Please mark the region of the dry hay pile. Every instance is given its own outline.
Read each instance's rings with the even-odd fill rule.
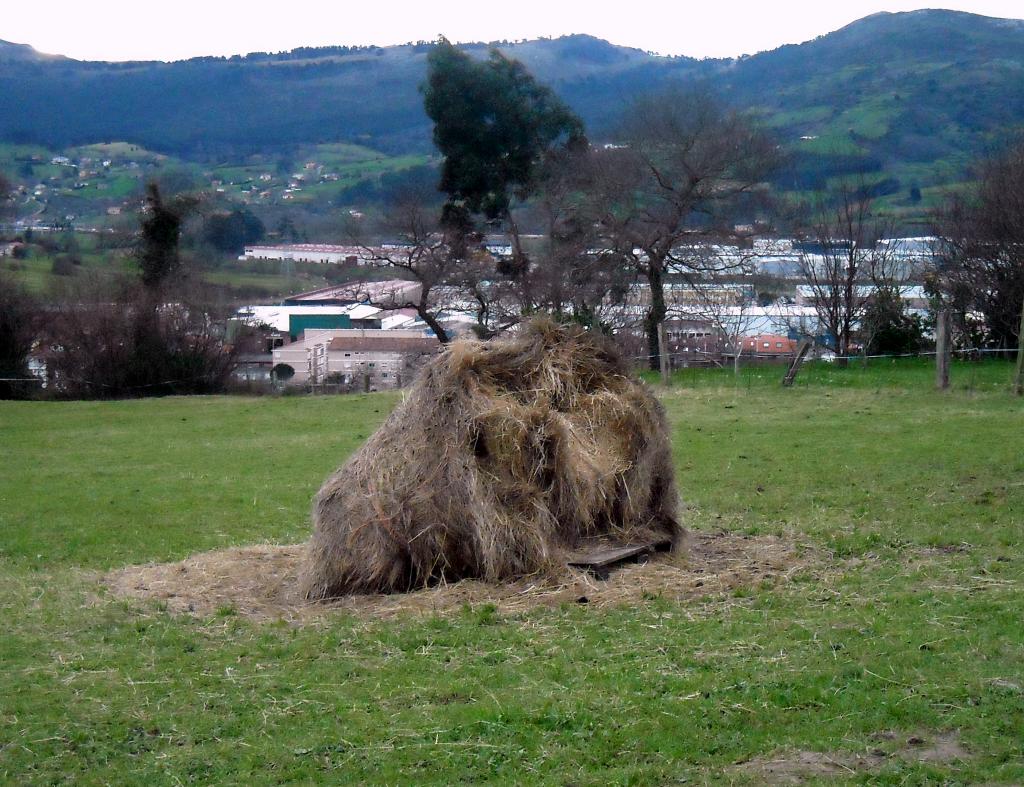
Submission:
[[[631,378],[621,357],[607,340],[576,327],[535,320],[514,337],[488,341],[459,341],[425,367],[402,403],[367,443],[324,483],[314,502],[314,529],[301,585],[306,598],[324,599],[356,592],[393,592],[467,578],[496,582],[564,568],[564,552],[597,535],[627,542],[680,538],[672,460],[663,409],[647,387]]]
[[[733,592],[740,588],[751,589],[788,582],[793,575],[812,572],[821,586],[829,583],[834,564],[823,567],[822,555],[787,538],[698,531],[689,533],[685,550],[673,555],[657,555],[649,563],[624,565],[601,582],[584,571],[566,569],[556,577],[533,577],[496,585],[471,579],[400,594],[352,595],[313,605],[304,599],[298,582],[306,545],[255,545],[199,553],[179,562],[129,566],[109,572],[102,582],[114,597],[158,602],[170,612],[207,617],[226,610],[258,621],[287,621],[304,624],[331,620],[334,613],[350,614],[368,622],[408,615],[453,614],[469,605],[494,604],[502,614],[519,614],[534,609],[586,602],[590,609],[640,605],[652,597],[675,601],[719,598],[733,604]]]

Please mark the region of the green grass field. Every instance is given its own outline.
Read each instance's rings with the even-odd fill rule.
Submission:
[[[450,614],[377,620],[338,611],[306,626],[253,622],[226,608],[211,617],[174,616],[155,602],[114,600],[99,584],[100,571],[132,563],[172,560],[222,546],[304,539],[310,499],[321,480],[386,417],[399,396],[168,399],[101,403],[0,403],[0,608],[6,622],[0,648],[0,780],[7,783],[455,783],[639,784],[760,782],[763,776],[736,763],[812,750],[843,764],[874,756],[872,769],[845,766],[817,774],[818,780],[903,784],[1024,782],[1024,404],[1008,394],[1009,364],[955,365],[953,392],[934,393],[927,367],[809,368],[793,390],[781,390],[775,374],[680,374],[665,397],[689,528],[782,536],[818,556],[819,570],[801,570],[758,585],[685,602],[650,592],[642,603],[608,610],[577,604],[518,612],[479,606]],[[931,740],[955,735],[965,751],[953,758],[882,756],[912,736]]]
[[[108,279],[131,270],[131,262],[125,259],[125,251],[99,251],[84,249],[78,253],[81,264],[73,268],[73,274],[66,276],[53,274],[54,257],[60,256],[61,252],[47,253],[36,247],[29,258],[20,260],[6,258],[0,261],[0,269],[12,280],[31,292],[45,297],[81,278],[98,279]]]

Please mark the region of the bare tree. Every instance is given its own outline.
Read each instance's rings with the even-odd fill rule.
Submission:
[[[951,307],[963,333],[974,333],[968,321],[972,312],[982,315],[984,321],[974,340],[993,348],[1012,348],[1023,340],[1019,337],[1024,301],[1024,139],[1002,154],[982,161],[977,168],[977,185],[966,193],[954,195],[935,217],[937,237],[935,287]]]
[[[743,347],[743,339],[756,324],[756,296],[751,287],[743,282],[744,274],[753,273],[753,255],[741,254],[730,260],[713,260],[707,258],[718,256],[713,249],[704,249],[703,260],[693,266],[704,271],[701,275],[686,274],[684,279],[688,285],[685,302],[668,306],[669,315],[692,321],[703,322],[720,340],[722,354],[710,360],[718,364],[722,355],[731,356],[734,373],[738,375]]]
[[[567,150],[550,154],[545,160],[538,183],[536,198],[512,218],[514,223],[537,228],[541,234],[534,239],[512,238],[510,246],[513,257],[517,254],[528,262],[517,274],[501,283],[521,315],[544,311],[562,320],[572,320],[591,327],[603,325],[602,313],[608,304],[610,293],[624,291],[629,275],[619,263],[618,256],[601,247],[599,233],[581,198],[591,184],[588,178],[589,150]]]
[[[737,210],[753,211],[752,203],[763,191],[763,181],[779,162],[778,147],[745,116],[722,108],[708,93],[669,93],[644,97],[632,106],[617,135],[619,143],[596,152],[594,165],[593,210],[605,244],[649,287],[650,301],[643,321],[652,369],[659,366],[657,331],[667,312],[663,285],[671,269],[690,269],[694,259],[684,248],[708,237],[726,237],[732,233]]]
[[[235,365],[235,350],[224,343],[221,329],[196,289],[190,292],[182,271],[179,248],[182,221],[196,201],[186,197],[164,202],[156,186],[150,186],[148,202],[140,217],[140,237],[135,257],[139,265],[138,279],[110,282],[85,281],[67,297],[48,321],[47,371],[57,391],[65,395],[84,398],[102,398],[219,392],[225,389]]]
[[[111,398],[216,393],[224,390],[235,367],[235,350],[225,345],[219,325],[202,310],[179,300],[154,304],[152,294],[137,282],[122,282],[114,291],[106,284],[86,282],[49,317],[47,335],[47,372],[56,393],[76,398]]]
[[[484,286],[490,262],[477,244],[469,241],[464,233],[446,228],[438,219],[434,206],[421,194],[409,193],[403,195],[387,210],[387,216],[377,232],[392,242],[372,245],[359,229],[353,230],[352,237],[363,248],[366,261],[370,266],[402,281],[416,283],[411,287],[403,287],[397,281],[393,286],[371,287],[364,284],[352,284],[353,296],[378,308],[387,310],[412,309],[431,329],[443,344],[452,338],[442,323],[443,311],[476,303],[479,319],[488,320],[489,296]]]
[[[807,227],[799,233],[802,249],[799,258],[800,277],[809,295],[821,329],[833,338],[840,365],[846,365],[856,333],[876,292],[898,298],[906,280],[906,267],[898,258],[894,244],[881,242],[892,235],[891,225],[877,220],[872,211],[871,189],[862,178],[858,182],[843,181],[828,199],[814,207]]]

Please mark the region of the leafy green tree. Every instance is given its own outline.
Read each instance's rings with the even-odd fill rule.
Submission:
[[[0,218],[5,218],[8,214],[13,213],[14,207],[13,203],[10,198],[14,187],[12,183],[3,172],[0,172]]]
[[[147,194],[140,225],[140,234],[137,255],[142,283],[149,289],[158,289],[180,273],[180,258],[179,247],[182,224],[186,215],[196,204],[195,197],[179,196],[169,201],[164,199],[156,182],[150,182],[147,186]]]
[[[193,191],[202,186],[193,170],[181,167],[172,167],[159,170],[156,179],[161,192],[165,197],[178,195]]]
[[[511,200],[526,198],[533,191],[546,154],[556,146],[583,147],[587,144],[582,121],[548,88],[537,83],[521,63],[507,58],[495,49],[485,61],[475,61],[442,37],[428,55],[428,76],[423,89],[425,111],[434,123],[433,140],[443,157],[439,189],[448,195],[442,218],[448,227],[469,230],[474,214],[481,214],[488,220],[508,220]]]
[[[81,264],[80,258],[74,255],[68,254],[61,254],[54,257],[51,267],[51,274],[58,276],[73,276],[76,272],[76,266]]]
[[[247,208],[239,208],[227,213],[218,213],[207,217],[204,225],[203,236],[207,243],[220,252],[229,253],[240,253],[246,245],[259,242],[265,235],[264,223]]]

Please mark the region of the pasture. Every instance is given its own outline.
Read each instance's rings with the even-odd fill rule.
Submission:
[[[956,365],[953,392],[934,393],[927,373],[910,364],[868,370],[811,368],[792,391],[779,389],[775,369],[740,377],[687,371],[665,395],[686,525],[707,542],[750,544],[701,580],[701,549],[682,559],[687,587],[658,579],[671,567],[630,567],[641,586],[624,595],[544,597],[532,591],[426,590],[415,605],[390,596],[387,607],[352,604],[302,618],[251,616],[238,603],[214,601],[190,614],[172,601],[115,594],[108,574],[128,565],[181,560],[198,552],[252,544],[294,544],[309,536],[309,501],[322,480],[386,418],[398,395],[257,398],[219,397],[110,402],[0,402],[0,744],[0,782],[19,783],[451,783],[645,784],[798,781],[1013,783],[1024,781],[1024,404],[1008,395],[1009,364]],[[767,569],[751,571],[759,546],[780,545]]]

